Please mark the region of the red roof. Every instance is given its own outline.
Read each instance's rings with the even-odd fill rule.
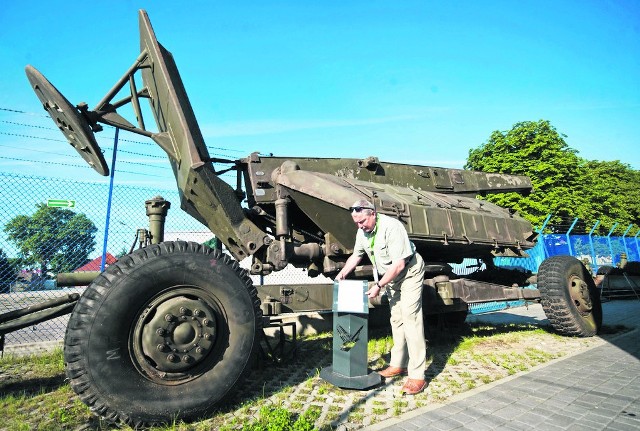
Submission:
[[[100,271],[101,267],[102,259],[102,255],[92,260],[86,264],[76,269],[72,272]],[[106,267],[116,262],[118,260],[114,256],[109,253],[106,254],[105,267]]]

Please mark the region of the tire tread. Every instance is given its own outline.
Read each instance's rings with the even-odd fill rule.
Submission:
[[[250,296],[256,318],[256,336],[262,325],[262,314],[257,290],[247,272],[239,266],[238,262],[219,251],[195,242],[173,241],[152,245],[138,250],[121,258],[93,281],[87,288],[75,307],[70,317],[65,335],[64,350],[64,358],[66,366],[66,375],[70,381],[70,385],[82,401],[89,406],[91,410],[109,422],[114,423],[124,423],[136,429],[145,426],[156,425],[156,422],[149,422],[140,418],[134,418],[111,407],[103,394],[98,393],[89,377],[88,365],[83,354],[85,344],[90,330],[91,319],[98,305],[109,291],[113,281],[126,275],[145,261],[151,258],[178,252],[190,252],[211,255],[233,270],[241,281]],[[251,367],[247,366],[237,382],[242,381]]]
[[[568,269],[577,262],[581,265],[578,260],[571,256],[560,255],[551,257],[542,262],[539,269],[538,278],[538,287],[541,293],[541,303],[547,318],[555,329],[563,335],[585,337],[596,335],[600,325],[596,317],[596,329],[589,327],[582,322],[580,318],[576,316],[577,310],[574,309],[567,291],[567,281],[565,275]],[[592,295],[594,307],[600,307],[599,297]],[[587,278],[587,271],[583,268],[581,276]],[[585,282],[593,284],[592,279]]]

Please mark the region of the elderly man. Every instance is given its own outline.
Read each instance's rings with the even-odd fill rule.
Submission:
[[[378,373],[387,378],[408,374],[408,378],[401,391],[407,394],[416,394],[422,391],[426,385],[424,377],[426,354],[422,308],[422,292],[425,267],[421,257],[415,250],[415,245],[410,241],[405,228],[399,220],[376,212],[373,204],[366,200],[359,200],[350,208],[353,221],[358,227],[353,253],[335,279],[342,280],[360,263],[366,253],[374,266],[374,277],[375,283],[366,293],[371,298],[378,296],[382,288],[386,289],[390,305],[393,344],[389,366]]]

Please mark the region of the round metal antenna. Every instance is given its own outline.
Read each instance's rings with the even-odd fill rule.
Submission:
[[[65,136],[68,141],[91,167],[103,176],[109,175],[109,169],[88,121],[38,70],[29,65],[25,70],[29,81],[35,93],[42,103],[44,108]]]

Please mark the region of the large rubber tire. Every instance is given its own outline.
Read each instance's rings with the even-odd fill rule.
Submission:
[[[246,272],[236,262],[220,252],[193,242],[166,242],[138,250],[122,258],[93,281],[83,294],[70,317],[65,339],[64,353],[67,376],[73,389],[91,409],[111,422],[123,422],[133,427],[172,422],[177,419],[192,420],[208,415],[239,385],[250,368],[252,356],[255,352],[262,318],[256,290]]]
[[[602,324],[602,308],[600,298],[594,282],[589,272],[580,261],[571,256],[560,255],[551,257],[542,262],[539,268],[537,280],[541,296],[542,306],[549,321],[556,330],[563,335],[585,337],[597,335]]]

